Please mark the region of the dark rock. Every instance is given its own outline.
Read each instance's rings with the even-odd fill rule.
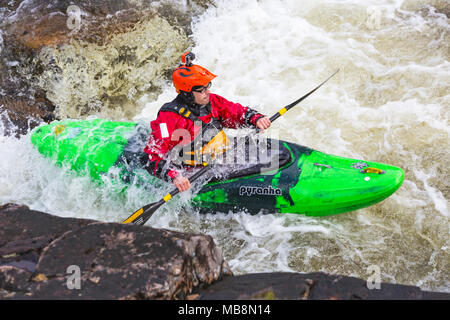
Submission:
[[[227,267],[220,254],[215,247],[211,237],[199,235],[192,235],[131,225],[111,224],[91,224],[74,232],[69,232],[45,249],[38,264],[36,271],[53,280],[41,284],[33,295],[40,298],[62,299],[66,298],[113,299],[161,299],[184,298],[193,288],[203,284],[208,284],[220,278]],[[68,290],[66,286],[66,268],[71,265],[77,265],[81,271],[81,290]]]
[[[22,45],[17,41],[6,35],[4,39],[3,48],[0,33],[0,121],[3,125],[3,135],[14,135],[18,136],[26,133],[31,129],[43,122],[49,122],[55,119],[55,106],[47,99],[45,91],[33,84],[35,77],[42,73],[42,69],[40,65],[33,64],[33,53]]]
[[[4,125],[3,135],[14,135],[18,137],[25,134],[43,122],[49,123],[55,119],[55,116],[53,112],[55,108],[50,101],[44,98],[38,96],[34,99],[18,99],[12,100],[5,97],[0,97],[0,120]]]
[[[188,1],[185,6],[176,1],[146,1],[124,0],[120,1],[104,0],[30,0],[22,2],[19,6],[6,6],[8,13],[4,17],[6,33],[15,35],[18,40],[28,48],[37,49],[45,46],[62,44],[74,36],[78,39],[82,38],[88,42],[101,44],[104,38],[113,33],[121,33],[134,27],[135,24],[147,16],[159,15],[166,18],[173,26],[181,28],[187,34],[191,34],[191,25],[192,17],[200,14],[210,6],[214,6],[214,2],[210,0],[202,0]],[[71,28],[71,15],[78,16],[83,28]]]
[[[47,214],[31,210],[24,206],[6,205],[0,208],[0,297],[18,299],[164,299],[185,298],[195,289],[210,284],[226,275],[231,275],[230,269],[210,236],[183,233],[160,229],[114,223],[103,223],[90,220],[55,217]],[[79,289],[70,286],[73,273],[79,269]],[[36,265],[36,255],[40,256]],[[34,256],[29,253],[34,252]]]
[[[303,274],[297,273],[264,273],[233,276],[226,262],[210,236],[184,233],[141,226],[97,222],[92,220],[56,217],[18,205],[9,204],[0,207],[0,298],[5,299],[178,299],[195,300],[385,300],[450,300],[450,294],[424,291],[417,287],[385,283],[380,283],[380,289],[369,289],[366,281],[358,278],[318,273]]]
[[[9,255],[13,253],[20,254],[32,250],[45,247],[52,241],[68,231],[72,231],[94,222],[94,220],[56,217],[42,212],[31,210],[26,206],[22,206],[13,204],[7,204],[0,207],[0,256]]]
[[[450,294],[444,293],[422,291],[419,287],[384,283],[380,283],[380,289],[368,289],[367,281],[358,278],[317,273],[304,274],[296,273],[259,273],[227,277],[205,289],[198,291],[198,300],[392,300],[415,300],[422,299],[445,300],[450,299]]]
[[[88,220],[68,218],[61,218],[31,210],[27,207],[12,204],[8,204],[0,207],[0,265],[17,267],[32,272],[34,272],[42,250],[55,239],[59,237],[67,231],[74,230],[93,222],[92,220]]]
[[[12,266],[0,266],[0,298],[10,298],[14,297],[18,293],[25,294],[29,286],[29,280],[31,276],[30,272],[21,268],[16,267]]]

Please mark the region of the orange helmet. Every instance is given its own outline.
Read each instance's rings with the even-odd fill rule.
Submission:
[[[210,72],[206,69],[198,65],[194,65],[190,62],[195,59],[195,55],[191,52],[187,52],[182,55],[182,64],[174,71],[172,75],[173,83],[178,94],[181,91],[190,92],[194,86],[205,86],[217,76]]]

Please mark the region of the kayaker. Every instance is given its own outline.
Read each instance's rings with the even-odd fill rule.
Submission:
[[[206,135],[205,131],[210,130],[215,133],[219,133],[221,142],[225,143],[226,137],[221,128],[231,128],[256,127],[262,130],[269,128],[271,124],[269,118],[253,109],[227,100],[219,95],[210,92],[211,82],[216,76],[201,66],[192,64],[195,55],[191,52],[185,52],[182,57],[182,64],[172,73],[172,80],[178,94],[174,100],[163,105],[159,111],[156,119],[150,123],[152,131],[147,145],[144,150],[148,157],[148,162],[144,167],[151,174],[163,180],[170,181],[182,192],[190,189],[190,182],[182,173],[184,169],[169,158],[169,152],[180,143],[186,151],[186,145],[191,152],[184,152],[183,155],[190,154],[191,161],[185,161],[184,165],[189,164],[194,166],[199,164],[194,156],[205,149],[205,145],[209,146],[214,135]]]

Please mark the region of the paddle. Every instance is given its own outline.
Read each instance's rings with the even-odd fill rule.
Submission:
[[[125,220],[122,222],[126,224],[132,223],[138,225],[143,225],[148,221],[155,211],[174,196],[179,193],[179,189],[174,188],[171,192],[158,201],[153,203],[148,204],[136,211]],[[337,73],[341,69],[339,69],[336,71],[318,86],[297,100],[281,109],[270,118],[271,123],[277,119],[290,109],[305,99],[319,88]],[[196,180],[210,169],[211,169],[211,165],[205,165],[205,166],[189,178],[190,184]]]

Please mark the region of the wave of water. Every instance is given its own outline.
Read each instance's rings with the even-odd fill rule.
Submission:
[[[450,292],[450,247],[449,225],[450,170],[447,164],[449,157],[450,65],[448,4],[444,1],[423,2],[418,0],[402,1],[308,1],[280,0],[244,1],[216,1],[218,8],[211,8],[193,24],[193,37],[197,62],[218,75],[211,90],[233,101],[249,105],[269,115],[307,92],[340,67],[340,72],[323,87],[275,123],[270,131],[281,138],[332,154],[386,163],[405,169],[405,183],[395,194],[381,203],[355,212],[322,218],[285,214],[251,216],[245,213],[200,215],[188,207],[189,193],[185,193],[162,208],[149,220],[148,225],[184,231],[210,234],[221,249],[235,274],[255,272],[288,271],[308,272],[321,271],[367,278],[369,266],[379,266],[382,281],[420,286],[424,289]],[[32,148],[28,135],[19,139],[0,135],[0,203],[14,202],[28,205],[32,208],[63,216],[71,216],[109,221],[121,221],[136,209],[165,193],[159,189],[152,196],[132,186],[124,196],[111,192],[111,186],[96,187],[86,178],[74,176],[63,168],[55,168]],[[175,97],[174,89],[169,85],[155,101],[143,95],[139,102],[143,110],[134,120],[151,121],[155,116],[160,106]]]

